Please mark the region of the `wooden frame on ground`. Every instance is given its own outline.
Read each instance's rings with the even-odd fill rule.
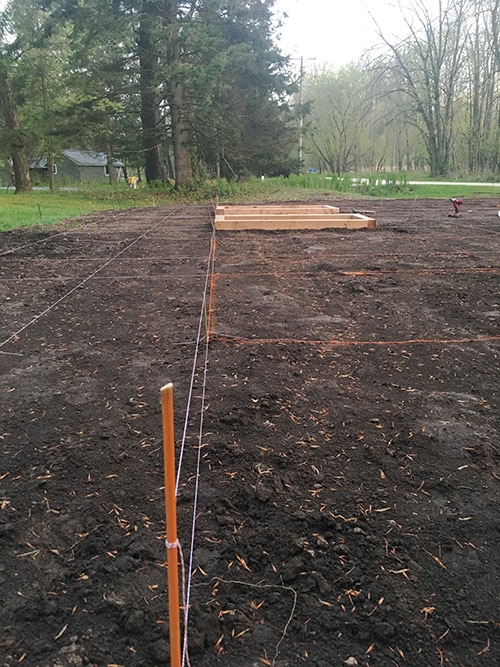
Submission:
[[[341,213],[338,207],[326,205],[254,205],[250,206],[230,205],[217,205],[215,220],[215,229],[220,230],[286,230],[339,228],[343,229],[376,228],[376,219],[357,213]]]

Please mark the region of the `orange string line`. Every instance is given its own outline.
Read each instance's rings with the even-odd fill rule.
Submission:
[[[309,346],[324,346],[328,347],[341,346],[390,346],[413,345],[430,345],[435,344],[439,345],[454,344],[477,343],[488,342],[500,340],[500,335],[479,337],[473,337],[450,339],[415,339],[384,341],[329,340],[313,340],[287,338],[251,339],[214,332],[212,334],[212,340],[243,345],[290,344],[297,344]]]
[[[224,273],[216,274],[222,278],[231,278],[265,276],[302,276],[306,275],[321,279],[333,276],[375,276],[389,274],[412,274],[416,275],[457,274],[495,274],[500,273],[500,268],[494,267],[484,267],[471,269],[465,268],[444,268],[410,269],[395,269],[363,270],[357,271],[338,269],[318,273],[311,271],[291,271],[287,272],[279,271]]]
[[[215,287],[217,276],[214,270],[212,270],[210,280],[210,286],[207,325],[207,338],[210,339],[215,326],[215,309],[216,287]],[[215,258],[217,245],[217,241],[214,235],[210,259],[213,269],[215,264]]]

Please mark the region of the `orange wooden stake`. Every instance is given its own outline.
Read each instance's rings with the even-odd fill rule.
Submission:
[[[163,429],[165,501],[166,509],[166,541],[168,576],[169,623],[170,635],[170,647],[171,667],[181,667],[179,590],[178,583],[178,549],[179,545],[177,537],[175,457],[174,423],[173,410],[173,384],[170,383],[161,388],[162,419]]]

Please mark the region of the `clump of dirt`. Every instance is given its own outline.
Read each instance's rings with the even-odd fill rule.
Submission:
[[[98,214],[66,227],[15,231],[0,235],[1,281],[0,389],[2,400],[0,499],[1,666],[158,666],[169,663],[168,605],[166,588],[163,465],[159,387],[174,381],[179,460],[178,520],[189,600],[188,644],[191,664],[207,666],[448,665],[469,667],[500,663],[498,400],[500,224],[491,200],[465,201],[459,219],[448,220],[448,203],[386,201],[355,202],[356,207],[376,210],[378,229],[282,232],[218,232],[214,245],[209,207],[184,206]],[[346,200],[338,204],[347,211],[354,203]]]

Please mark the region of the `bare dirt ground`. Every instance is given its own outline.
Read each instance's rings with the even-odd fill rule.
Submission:
[[[159,387],[174,381],[179,460],[178,533],[188,572],[190,665],[212,667],[371,665],[407,667],[500,665],[499,544],[499,482],[500,222],[495,201],[465,201],[459,220],[449,219],[447,202],[373,201],[354,205],[375,210],[379,228],[373,231],[219,232],[212,247],[211,210],[207,207],[171,207],[98,214],[55,229],[13,231],[0,235],[1,338],[0,343],[0,666],[5,667],[155,666],[169,663],[164,531],[163,465]]]

